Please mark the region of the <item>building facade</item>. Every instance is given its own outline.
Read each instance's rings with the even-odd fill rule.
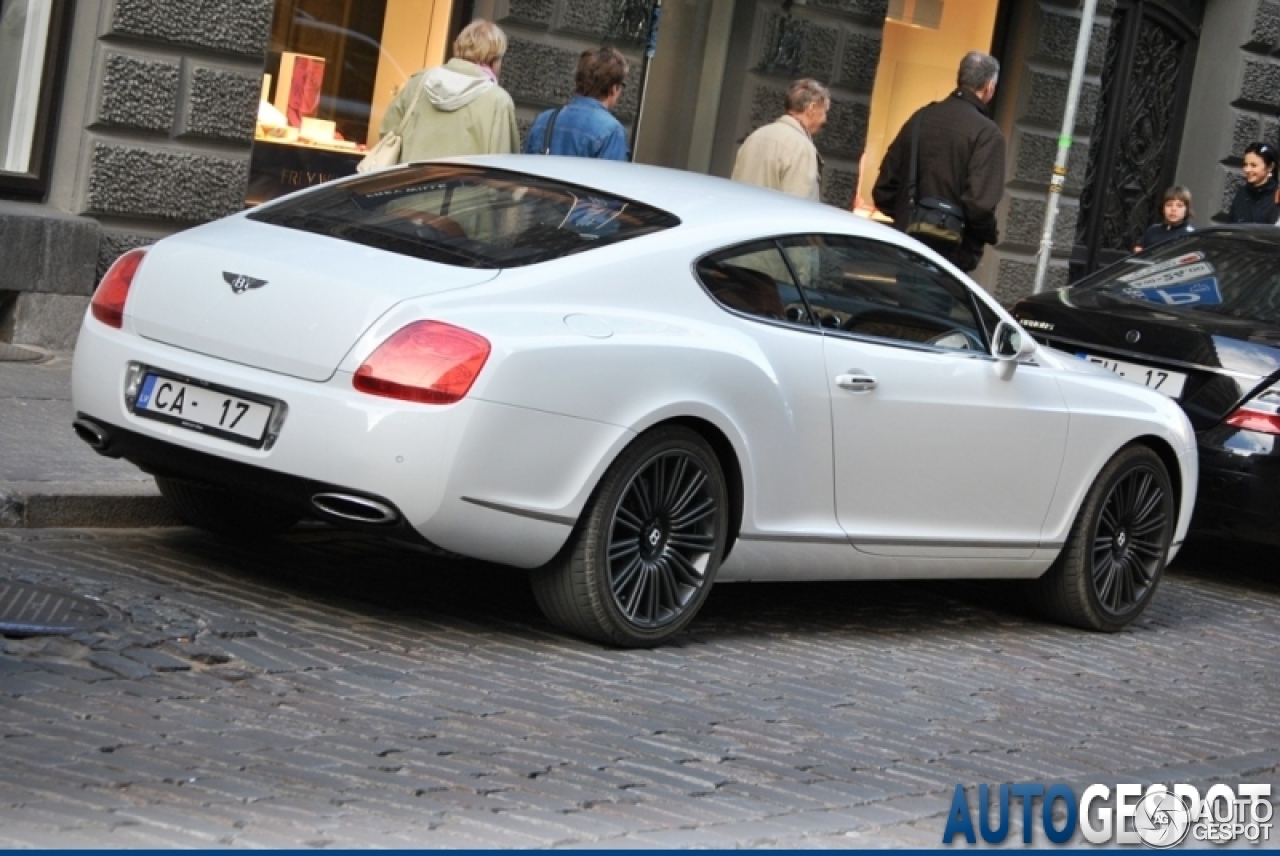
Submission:
[[[829,124],[815,139],[824,160],[823,200],[852,211],[865,208],[881,153],[911,110],[950,91],[959,57],[972,48],[991,51],[1004,65],[993,110],[1009,144],[1000,240],[974,277],[1006,303],[1031,291],[1081,15],[1081,0],[664,0],[129,0],[0,0],[0,341],[62,349],[72,346],[87,300],[109,263],[123,251],[282,193],[353,171],[361,145],[374,141],[381,112],[411,72],[444,59],[453,34],[474,15],[496,19],[511,38],[501,81],[514,97],[523,129],[538,112],[568,98],[578,52],[603,43],[616,44],[632,59],[632,77],[617,113],[631,131],[636,161],[727,176],[740,140],[781,113],[783,91],[795,77],[815,77],[832,88]],[[1157,212],[1159,194],[1174,181],[1192,188],[1199,225],[1221,214],[1239,183],[1240,152],[1252,140],[1278,141],[1280,111],[1280,2],[1276,0],[1100,0],[1053,239],[1048,288],[1123,255]],[[662,6],[655,52],[647,56],[653,6]]]

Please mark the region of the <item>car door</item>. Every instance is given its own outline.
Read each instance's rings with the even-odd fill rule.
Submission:
[[[884,556],[1028,558],[1039,544],[1041,530],[1057,485],[1068,431],[1068,415],[1060,388],[1049,370],[1023,363],[1007,380],[999,375],[988,345],[998,315],[972,294],[968,286],[921,255],[885,242],[841,235],[788,239],[785,251],[800,280],[808,310],[824,332],[825,364],[831,397],[837,519],[858,551]]]

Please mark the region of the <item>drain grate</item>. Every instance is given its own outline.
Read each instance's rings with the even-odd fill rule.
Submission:
[[[110,617],[110,612],[103,606],[85,598],[39,586],[9,582],[0,582],[0,634],[19,635],[63,634],[98,627]]]
[[[6,343],[0,342],[0,362],[27,362],[40,360],[42,356],[39,352],[25,348]]]

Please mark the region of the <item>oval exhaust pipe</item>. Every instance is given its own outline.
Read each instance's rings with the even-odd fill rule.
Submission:
[[[79,418],[73,421],[73,429],[80,438],[96,451],[105,453],[110,444],[110,436],[107,430],[96,423],[84,418]]]
[[[398,512],[388,504],[366,497],[333,492],[318,493],[310,498],[314,509],[323,516],[334,518],[345,522],[375,525],[383,525],[395,523],[398,519]]]

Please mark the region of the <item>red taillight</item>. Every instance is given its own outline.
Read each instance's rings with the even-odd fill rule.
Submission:
[[[490,342],[477,334],[441,322],[425,321],[411,324],[398,331],[377,348],[356,371],[353,380],[354,388],[373,395],[431,404],[445,404],[457,402],[466,395],[488,358],[490,351]]]
[[[1243,429],[1276,435],[1280,435],[1280,385],[1274,385],[1247,401],[1229,415],[1225,420],[1226,424]]]
[[[136,272],[147,251],[143,248],[137,248],[129,251],[119,257],[112,265],[94,293],[91,304],[92,315],[102,323],[115,328],[122,328],[124,308]]]

